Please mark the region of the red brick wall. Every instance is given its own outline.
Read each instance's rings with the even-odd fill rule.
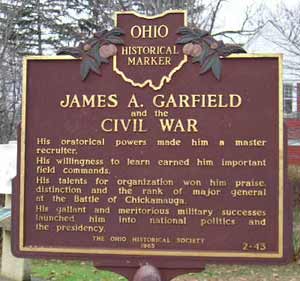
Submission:
[[[299,140],[300,142],[300,120],[296,119],[289,119],[284,122],[287,124],[288,130],[288,139],[297,140]]]
[[[298,140],[300,143],[300,120],[298,119],[289,119],[284,122],[287,124],[288,130],[288,139],[291,140]],[[300,165],[300,146],[288,146],[288,163],[291,164],[296,165]],[[300,107],[297,108],[300,109]],[[299,103],[299,98],[298,101]]]
[[[288,164],[295,165],[300,165],[300,146],[288,146]]]

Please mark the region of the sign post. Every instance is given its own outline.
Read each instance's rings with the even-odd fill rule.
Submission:
[[[290,192],[286,184],[282,100],[282,59],[280,55],[229,54],[242,49],[216,40],[205,31],[189,29],[186,25],[186,11],[171,11],[155,17],[145,17],[132,12],[116,13],[116,29],[96,33],[94,37],[76,48],[63,48],[60,53],[74,56],[28,57],[24,60],[24,89],[19,161],[18,182],[14,189],[14,254],[23,257],[64,258],[81,258],[93,260],[97,268],[108,268],[131,277],[138,265],[149,263],[160,269],[165,269],[165,278],[202,268],[209,262],[229,262],[284,263],[291,258],[291,221]]]

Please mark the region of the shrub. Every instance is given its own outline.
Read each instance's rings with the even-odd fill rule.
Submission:
[[[294,196],[294,202],[295,206],[300,206],[300,166],[292,165],[291,164],[288,168],[288,178],[290,183],[293,190]]]

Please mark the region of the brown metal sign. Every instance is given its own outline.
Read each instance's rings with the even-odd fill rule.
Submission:
[[[24,60],[24,88],[18,176],[14,191],[14,253],[20,257],[86,258],[99,261],[104,256],[110,260],[127,257],[137,260],[157,258],[162,265],[175,258],[203,261],[228,261],[283,262],[291,257],[291,211],[285,171],[282,97],[282,59],[280,55],[233,55],[227,58],[218,58],[223,44],[212,42],[205,58],[200,61],[206,45],[200,45],[202,51],[188,59],[185,38],[201,35],[204,41],[213,40],[197,30],[192,34],[186,29],[181,29],[182,38],[175,32],[184,22],[184,12],[173,12],[150,19],[129,13],[118,15],[118,26],[124,29],[123,44],[118,45],[116,54],[101,66],[101,76],[96,75],[94,64],[100,61],[88,53],[96,46],[101,52],[115,50],[107,44],[102,46],[92,41],[82,47],[81,74],[79,70],[80,61],[66,56],[42,57],[29,57]],[[131,65],[139,60],[148,61],[150,65]],[[158,64],[161,56],[172,65]],[[115,42],[119,40],[106,33],[106,39]],[[138,45],[141,53],[129,55]],[[198,59],[201,65],[191,63],[192,57]],[[170,47],[170,53],[162,52],[164,46]],[[185,46],[175,44],[176,40]]]

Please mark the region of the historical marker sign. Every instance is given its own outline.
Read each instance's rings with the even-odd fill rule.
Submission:
[[[289,257],[291,247],[289,214],[291,209],[286,199],[283,123],[281,61],[281,55],[235,55],[225,58],[225,47],[202,31],[191,31],[185,28],[185,12],[173,11],[150,19],[130,12],[117,14],[117,24],[123,31],[117,29],[112,33],[98,33],[98,40],[90,41],[72,53],[81,57],[82,61],[65,56],[45,57],[27,57],[24,62],[24,90],[19,162],[19,180],[14,191],[15,200],[14,211],[15,240],[13,247],[17,256],[63,257],[77,257],[99,260],[103,255],[111,257],[166,257],[196,258],[203,261],[215,260],[240,261],[282,261]],[[100,65],[101,76],[94,73]],[[107,40],[103,46],[100,41]],[[110,54],[116,54],[107,60]]]

